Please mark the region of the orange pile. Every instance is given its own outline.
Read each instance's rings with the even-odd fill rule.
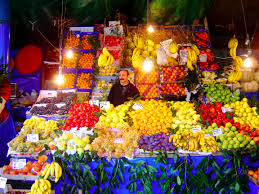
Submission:
[[[73,48],[71,49],[75,48],[78,48],[80,39],[81,38],[77,35],[73,35],[73,34],[71,35],[67,35],[66,39],[65,40],[65,48]]]
[[[74,86],[76,75],[73,73],[69,73],[71,74],[63,74],[64,79],[64,83],[59,86],[59,89],[66,88],[74,88]]]
[[[154,68],[151,72],[148,72],[148,73],[142,70],[138,71],[136,75],[136,82],[139,83],[148,83],[152,84],[157,82],[158,78],[157,77],[157,72]]]
[[[155,84],[151,86],[147,84],[140,84],[136,86],[138,87],[137,88],[139,91],[141,96],[145,97],[146,98],[153,98],[158,97],[158,92],[156,84]]]
[[[88,42],[88,38],[92,36],[93,35],[83,35],[82,40],[82,48],[85,49],[92,49],[92,47]]]
[[[75,85],[79,88],[84,89],[89,89],[91,88],[92,80],[92,75],[89,73],[81,73],[77,79],[77,85]]]
[[[166,102],[161,101],[157,101],[153,99],[149,99],[151,100],[143,100],[137,102],[143,105],[143,109],[140,109],[129,112],[129,114],[133,121],[133,127],[138,130],[139,134],[144,135],[150,135],[162,132],[170,134],[168,129],[171,125],[172,124],[173,116],[171,110],[167,107]]]
[[[78,64],[79,68],[90,69],[92,69],[92,67],[94,64],[94,55],[91,53],[82,53],[79,60]]]
[[[76,68],[77,56],[77,55],[75,52],[73,56],[71,59],[69,57],[68,59],[65,53],[63,56],[62,68]]]
[[[254,178],[254,179],[258,181],[259,179],[259,168],[256,170],[258,171],[248,170],[248,175]]]

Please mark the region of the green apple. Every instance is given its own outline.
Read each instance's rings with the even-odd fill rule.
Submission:
[[[229,122],[225,124],[225,127],[231,128],[232,126],[233,125]]]
[[[250,140],[250,145],[253,145],[251,146],[255,145],[255,143],[253,139],[251,142]]]
[[[236,127],[234,126],[232,126],[231,129],[231,131],[236,131]]]
[[[239,144],[234,144],[233,148],[236,149],[240,148],[239,147]]]
[[[239,148],[243,148],[245,146],[242,142],[239,146],[241,147]]]
[[[227,127],[224,128],[224,133],[227,132],[229,132],[231,130]]]
[[[232,139],[231,141],[230,139],[229,144],[233,145],[235,143]]]
[[[226,144],[223,144],[222,147],[223,151],[224,150],[228,148]]]
[[[80,156],[83,152],[84,154],[84,149],[82,148],[77,148],[77,152]]]
[[[238,139],[239,142],[243,142],[244,140],[245,139],[241,136],[239,136]]]
[[[216,123],[212,123],[211,127],[215,129],[215,128],[219,128],[218,127]]]
[[[228,146],[228,149],[232,149],[233,147],[232,143],[231,145],[230,143]]]

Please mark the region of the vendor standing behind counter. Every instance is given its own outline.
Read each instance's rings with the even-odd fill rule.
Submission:
[[[115,106],[116,106],[120,105],[129,100],[129,98],[134,98],[138,96],[139,96],[139,92],[137,88],[129,81],[129,74],[128,70],[121,70],[119,73],[119,83],[114,84],[111,89],[108,97],[108,101]]]

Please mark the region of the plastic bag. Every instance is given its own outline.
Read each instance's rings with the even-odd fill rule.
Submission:
[[[167,65],[168,63],[167,56],[164,50],[165,49],[160,48],[158,49],[157,50],[157,64],[160,65]]]

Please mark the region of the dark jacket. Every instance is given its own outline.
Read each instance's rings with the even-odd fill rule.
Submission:
[[[119,83],[117,83],[113,85],[111,89],[108,97],[108,101],[115,106],[117,106],[124,103],[125,101],[130,100],[127,98],[132,98],[138,96],[139,96],[139,92],[137,88],[131,83],[125,86],[123,86]]]

